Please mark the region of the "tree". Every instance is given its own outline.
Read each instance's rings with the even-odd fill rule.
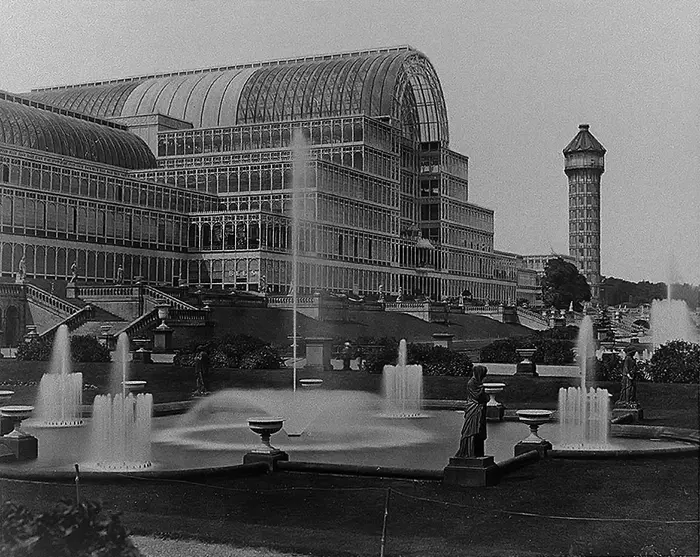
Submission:
[[[582,302],[591,300],[591,293],[589,285],[586,279],[573,264],[565,261],[561,258],[553,258],[548,261],[542,283],[542,298],[545,306],[553,306],[558,309],[567,309],[573,301],[575,310],[581,310]]]

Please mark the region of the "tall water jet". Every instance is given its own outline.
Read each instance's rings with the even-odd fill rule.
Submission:
[[[407,365],[407,345],[405,339],[401,339],[399,346],[398,357],[396,366],[386,365],[383,369],[383,389],[385,404],[385,410],[384,417],[403,418],[413,418],[425,416],[421,413],[422,405],[423,374],[421,365]]]
[[[689,342],[698,342],[697,329],[691,318],[689,310],[684,300],[674,300],[669,297],[665,300],[653,300],[651,305],[650,326],[653,345],[654,349],[670,341],[677,340],[681,340]]]
[[[590,316],[585,316],[581,323],[577,343],[577,358],[580,371],[580,387],[560,388],[558,400],[559,424],[560,447],[583,449],[600,449],[608,446],[610,397],[607,389],[595,388],[587,388],[587,381],[593,378],[596,361],[595,350],[595,340],[593,330],[593,323]]]
[[[83,425],[81,409],[83,380],[82,373],[71,373],[70,337],[67,325],[62,325],[57,329],[54,339],[50,364],[48,373],[43,375],[40,381],[36,406],[36,418],[33,422],[34,427],[74,427]]]
[[[92,423],[89,451],[89,463],[102,470],[136,470],[151,467],[151,439],[153,400],[152,393],[133,395],[129,390],[143,387],[146,382],[128,381],[129,338],[124,332],[118,339],[112,370],[110,385],[114,394],[100,395],[96,396],[93,404]]]
[[[293,391],[297,392],[298,345],[298,323],[297,319],[299,278],[298,274],[300,243],[300,229],[304,208],[303,192],[308,184],[308,170],[309,150],[308,143],[302,132],[302,128],[295,128],[293,132],[292,141],[293,172],[291,194],[292,200],[291,223],[292,276],[289,294],[292,296],[293,327]]]

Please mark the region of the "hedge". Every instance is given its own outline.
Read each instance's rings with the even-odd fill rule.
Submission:
[[[99,343],[96,337],[87,335],[75,335],[70,337],[70,342],[71,360],[74,362],[111,362],[111,354],[108,348],[104,345]],[[18,347],[15,359],[29,361],[47,361],[51,358],[53,346],[50,340],[43,338],[36,338],[28,343],[21,343]]]
[[[243,334],[235,334],[216,338],[203,342],[194,342],[177,351],[174,360],[174,365],[187,366],[195,366],[195,357],[201,346],[209,353],[211,367],[216,368],[253,369],[279,369],[283,363],[278,349],[258,338]]]

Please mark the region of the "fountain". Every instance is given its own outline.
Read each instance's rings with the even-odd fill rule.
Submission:
[[[685,300],[674,300],[669,297],[665,300],[653,300],[651,308],[650,326],[653,345],[654,349],[670,341],[677,340],[681,340],[689,342],[698,342],[697,331],[695,326],[692,320],[687,306]]]
[[[70,339],[67,325],[61,325],[56,332],[48,374],[43,375],[40,382],[36,407],[36,416],[32,423],[34,427],[54,428],[63,427],[75,427],[83,425],[81,409],[83,380],[82,373],[71,373]]]
[[[140,393],[136,395],[129,391],[142,390],[146,383],[142,381],[128,381],[129,337],[123,332],[118,338],[112,375],[110,384],[114,391],[116,386],[120,391],[115,394],[100,395],[96,396],[93,404],[92,423],[89,451],[89,466],[93,465],[100,470],[138,470],[151,467],[151,438],[153,399],[151,394]]]
[[[593,324],[590,316],[585,316],[581,323],[577,345],[578,362],[581,373],[581,387],[560,388],[559,393],[558,407],[559,411],[559,439],[560,447],[582,449],[602,449],[608,447],[610,395],[606,389],[596,388],[587,388],[587,383],[595,368],[595,343],[593,331]]]
[[[386,365],[383,369],[383,391],[385,399],[385,412],[381,417],[398,418],[413,418],[426,417],[421,413],[423,381],[422,365],[407,365],[407,347],[405,339],[401,339],[399,346],[398,357],[396,366]]]

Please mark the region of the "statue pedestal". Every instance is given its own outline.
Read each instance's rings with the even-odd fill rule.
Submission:
[[[643,419],[643,410],[641,406],[631,407],[615,406],[612,410],[612,419],[618,418],[622,416],[629,415],[633,416],[629,421],[633,423],[639,421]]]
[[[517,443],[514,447],[514,456],[519,456],[533,450],[538,452],[543,459],[546,455],[547,451],[552,450],[552,444],[546,440],[542,439],[541,441],[535,442],[521,441]]]
[[[37,438],[30,435],[23,435],[25,436],[15,437],[7,435],[2,438],[2,444],[13,453],[16,460],[20,461],[31,460],[35,460],[38,455],[38,442]]]
[[[14,428],[14,421],[11,417],[7,416],[0,416],[0,436],[3,436],[11,432]]]
[[[499,470],[492,456],[485,456],[481,457],[452,457],[444,471],[443,484],[475,487],[480,487],[497,485],[499,480]]]
[[[288,455],[285,451],[277,450],[269,453],[260,453],[252,451],[245,454],[243,458],[243,463],[248,464],[262,462],[266,463],[270,471],[274,471],[277,467],[277,463],[280,461],[288,461],[289,459]]]
[[[320,337],[310,337],[306,339],[306,365],[304,369],[314,371],[323,371],[332,369],[331,361],[332,343],[332,338]]]

